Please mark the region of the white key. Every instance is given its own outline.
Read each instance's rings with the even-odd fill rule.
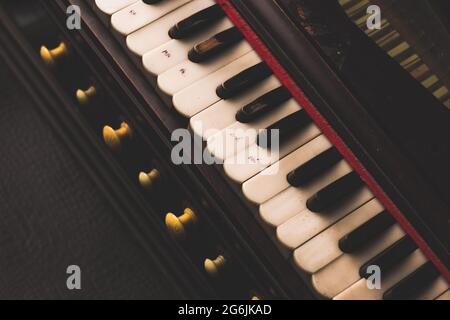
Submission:
[[[346,162],[342,160],[336,165],[322,173],[321,176],[315,179],[305,186],[300,188],[290,187],[280,193],[260,206],[260,214],[263,220],[270,225],[277,227],[301,212],[306,208],[306,202],[309,197],[319,190],[327,186],[329,183],[334,181],[353,170],[350,167]],[[310,143],[314,143],[313,139]]]
[[[183,62],[161,74],[158,78],[158,85],[161,90],[169,96],[173,96],[178,92],[199,80],[203,78],[241,57],[252,50],[250,44],[245,41],[242,41],[231,49],[227,49],[225,52],[214,58],[202,63],[194,63],[188,60]]]
[[[216,88],[221,84],[244,70],[261,62],[261,60],[256,53],[257,52],[252,51],[241,57],[224,67],[211,74],[174,95],[173,100],[173,104],[176,110],[184,116],[190,118],[222,99],[220,99],[216,93]],[[278,86],[281,86],[281,82],[277,81]],[[253,91],[257,88],[252,88]]]
[[[126,42],[128,48],[138,56],[142,56],[146,53],[158,47],[159,46],[172,40],[167,32],[171,29],[170,28],[180,21],[214,4],[214,0],[194,0],[180,7],[157,20],[134,32],[127,36]]]
[[[290,186],[287,180],[287,175],[301,165],[309,161],[325,151],[332,146],[325,136],[321,135],[309,143],[296,150],[281,160],[264,170],[259,174],[243,184],[243,193],[249,200],[257,204],[262,204]]]
[[[198,43],[234,26],[228,18],[224,18],[212,26],[210,26],[201,32],[185,40],[171,40],[143,55],[143,63],[146,70],[152,75],[157,76],[171,68],[181,63],[187,59],[189,50]]]
[[[243,150],[233,157],[227,159],[224,164],[224,170],[228,177],[241,184],[265,169],[266,168],[288,155],[292,152],[314,139],[321,134],[320,129],[315,124],[311,124],[291,136],[291,137],[281,144],[279,152],[270,152],[269,148],[267,150],[260,147],[255,143]],[[238,161],[245,159],[244,163]]]
[[[447,290],[446,292],[439,296],[436,300],[443,300],[447,301],[450,300],[450,290]]]
[[[123,35],[126,36],[135,31],[153,22],[179,7],[191,0],[177,0],[163,1],[150,5],[146,4],[141,0],[126,7],[112,15],[111,22],[112,27],[118,32]]]
[[[316,273],[312,277],[312,282],[314,287],[318,293],[328,298],[332,298],[334,297],[361,279],[359,272],[359,268],[370,259],[374,257],[392,245],[399,240],[404,237],[405,234],[402,230],[399,225],[395,225],[390,228],[375,242],[365,248],[365,250],[359,252],[351,255],[346,254],[341,256]]]
[[[339,248],[339,240],[343,237],[379,214],[384,210],[382,206],[377,199],[373,199],[344,218],[323,232],[313,238],[294,251],[294,261],[301,269],[309,273],[314,273],[343,254],[343,253]]]
[[[275,123],[297,111],[301,110],[301,108],[294,99],[291,99],[278,107],[270,113],[251,123],[244,123],[236,122],[215,135],[209,138],[207,143],[208,151],[218,159],[223,161],[250,145],[257,141],[258,130],[267,128],[271,125]]]
[[[118,11],[138,1],[139,0],[95,0],[95,3],[102,13],[109,15],[112,15]]]
[[[422,292],[414,299],[419,300],[433,300],[437,298],[441,295],[447,290],[448,290],[449,286],[446,280],[441,276],[436,279]]]
[[[385,274],[382,273],[381,280],[381,290],[371,290],[368,286],[368,280],[362,278],[351,286],[334,297],[335,300],[381,300],[384,293],[398,283],[425,263],[428,261],[421,251],[417,249],[404,260],[400,261],[398,265],[394,267]]]
[[[281,84],[273,75],[259,84],[254,88],[244,95],[234,98],[225,100],[221,100],[210,107],[191,118],[190,125],[195,134],[202,137],[205,141],[218,132],[235,123],[235,116],[238,110],[266,93],[280,86]]]
[[[365,187],[355,192],[339,205],[329,209],[323,213],[316,213],[306,209],[277,228],[277,237],[280,242],[292,250],[297,248],[333,224],[340,219],[344,217],[372,199],[373,197],[372,193]]]

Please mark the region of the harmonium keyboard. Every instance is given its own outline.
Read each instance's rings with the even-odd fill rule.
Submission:
[[[142,244],[158,243],[155,255],[187,298],[234,299],[450,299],[450,254],[450,32],[448,0],[394,0],[6,0],[1,2],[1,57],[14,68],[42,104],[42,112],[114,201],[132,208],[120,215]]]

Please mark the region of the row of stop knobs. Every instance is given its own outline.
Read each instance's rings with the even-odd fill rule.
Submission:
[[[166,227],[173,237],[179,240],[186,240],[188,230],[193,229],[198,222],[198,218],[195,212],[190,208],[186,208],[182,214],[177,216],[175,213],[167,213],[165,220]],[[133,130],[126,122],[122,122],[119,128],[113,128],[110,126],[104,126],[103,131],[103,138],[107,146],[115,152],[120,152],[125,144],[133,138]],[[40,55],[42,59],[48,66],[52,67],[69,55],[69,51],[67,46],[63,41],[59,45],[54,48],[50,49],[45,46],[40,47]],[[227,261],[224,255],[220,255],[214,259],[205,259],[204,264],[204,269],[211,277],[218,277],[227,264]],[[152,190],[161,178],[160,170],[154,169],[149,172],[141,172],[139,175],[139,182],[142,187],[147,190]],[[90,100],[94,98],[97,93],[97,89],[93,86],[88,87],[90,88],[76,90],[75,95],[78,102],[84,105],[88,104]]]
[[[182,214],[178,215],[171,213],[167,213],[165,217],[165,223],[168,230],[174,238],[181,241],[186,240],[189,230],[194,229],[198,221],[198,217],[192,208],[186,208]],[[133,131],[127,123],[123,122],[119,128],[115,129],[109,126],[105,126],[103,130],[103,138],[106,144],[114,151],[119,151],[122,149],[122,145],[128,140],[132,139],[133,135]],[[139,182],[142,187],[147,190],[152,190],[161,178],[160,170],[154,169],[149,172],[139,172]],[[210,276],[217,277],[226,265],[226,259],[223,255],[219,255],[216,259],[205,259],[204,263],[204,267],[206,271]]]

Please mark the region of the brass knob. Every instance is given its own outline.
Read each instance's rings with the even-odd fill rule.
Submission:
[[[55,65],[56,62],[62,58],[68,55],[68,50],[66,44],[62,41],[57,47],[53,49],[49,49],[45,46],[41,46],[40,50],[40,54],[42,59],[46,64],[51,66]]]
[[[186,229],[188,229],[195,225],[197,221],[197,217],[194,211],[190,208],[186,208],[181,216],[177,217],[174,213],[168,213],[165,218],[165,222],[168,230],[173,236],[180,240],[186,239]]]
[[[83,105],[85,105],[89,103],[92,98],[96,95],[97,91],[95,87],[94,86],[90,86],[87,90],[78,89],[76,92],[76,97],[79,103]]]
[[[120,128],[116,130],[109,126],[105,126],[103,130],[103,135],[105,143],[113,150],[116,151],[120,151],[122,147],[122,143],[132,138],[132,131],[128,124],[126,122],[122,122]]]
[[[152,171],[148,173],[142,172],[139,174],[139,182],[142,187],[147,190],[152,190],[153,188],[160,178],[161,174],[160,173],[157,169],[153,169]]]
[[[224,256],[220,255],[215,259],[214,260],[208,259],[207,258],[204,262],[204,266],[205,270],[209,275],[213,277],[217,277],[221,272],[224,268],[226,264],[226,260]]]

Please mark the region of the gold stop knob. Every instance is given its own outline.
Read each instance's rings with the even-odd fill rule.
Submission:
[[[186,240],[186,229],[189,229],[197,223],[197,217],[194,211],[190,208],[186,208],[181,216],[177,217],[174,213],[168,213],[165,218],[166,227],[172,235],[176,238],[180,240]]]
[[[120,128],[116,130],[109,126],[105,126],[103,130],[103,135],[105,143],[113,150],[116,151],[120,151],[122,147],[123,142],[125,142],[131,139],[132,137],[132,131],[128,124],[126,122],[122,122]]]
[[[42,59],[47,65],[51,66],[55,65],[57,61],[64,57],[68,55],[68,50],[66,44],[62,41],[57,47],[53,49],[49,49],[45,46],[41,46],[40,51],[40,55]]]
[[[204,262],[204,266],[205,270],[210,276],[215,277],[219,276],[226,264],[226,260],[224,256],[220,255],[215,259],[214,260],[208,259],[207,258]]]
[[[80,104],[85,105],[89,103],[92,98],[96,95],[97,91],[95,87],[93,85],[86,90],[78,89],[76,92],[76,96],[77,100]]]
[[[160,173],[157,169],[153,169],[152,171],[148,173],[142,172],[139,174],[139,182],[142,187],[147,190],[152,190],[160,178],[161,174]]]

